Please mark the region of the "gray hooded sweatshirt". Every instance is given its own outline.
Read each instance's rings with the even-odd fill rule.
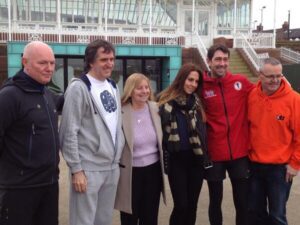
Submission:
[[[63,109],[59,132],[61,148],[63,156],[69,166],[72,173],[78,172],[82,170],[87,171],[105,171],[114,169],[118,167],[119,162],[125,141],[121,126],[121,107],[119,93],[116,85],[112,80],[108,80],[117,93],[117,106],[118,116],[116,138],[116,142],[114,143],[110,132],[106,122],[102,116],[100,110],[92,96],[90,89],[91,85],[86,75],[83,75],[80,79],[76,78],[72,79],[65,94],[65,101]]]

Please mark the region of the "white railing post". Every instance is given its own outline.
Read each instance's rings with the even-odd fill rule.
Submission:
[[[108,5],[107,0],[105,0],[105,12],[104,10],[105,14],[104,12],[105,16],[105,40],[107,40],[107,35],[108,29],[107,31],[108,21]]]
[[[235,0],[234,3],[234,22],[233,35],[234,39],[233,37],[233,45],[234,49],[236,45],[236,33],[237,33],[236,29],[237,23],[236,25],[237,10],[237,0]]]
[[[149,28],[149,45],[152,45],[152,0],[150,0],[150,7],[149,5],[150,9],[149,15],[150,13],[149,17],[150,15]]]
[[[11,17],[11,0],[9,0],[7,1],[8,7],[8,34],[9,38],[8,38],[10,42],[11,40],[11,32],[12,34],[11,27],[11,20],[12,22]]]
[[[206,70],[209,71],[210,69],[206,59],[207,59],[207,51],[206,47],[203,42],[201,38],[198,33],[199,32],[193,32],[192,39],[192,46],[196,46],[200,54],[200,56],[202,59],[206,67]],[[196,38],[195,42],[193,42],[194,38]]]

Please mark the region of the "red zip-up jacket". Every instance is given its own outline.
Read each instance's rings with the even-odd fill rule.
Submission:
[[[224,77],[217,78],[213,78],[208,75],[208,73],[204,73],[204,80],[202,92],[202,98],[207,117],[207,124],[208,150],[212,161],[225,161],[237,159],[248,155],[249,145],[247,111],[247,100],[248,94],[254,86],[245,76],[238,74],[234,75],[229,72],[228,71]]]

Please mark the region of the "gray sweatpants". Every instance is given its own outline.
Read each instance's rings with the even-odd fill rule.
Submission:
[[[76,192],[71,183],[70,190],[70,205],[69,207],[70,225],[111,225],[112,221],[113,211],[117,187],[120,173],[119,168],[107,171],[94,172],[85,171],[87,179],[87,191],[84,193],[80,193]]]

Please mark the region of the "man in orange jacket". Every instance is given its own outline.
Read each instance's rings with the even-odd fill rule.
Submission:
[[[300,95],[293,90],[287,81],[283,79],[281,62],[273,58],[268,58],[264,62],[259,75],[260,80],[255,88],[249,93],[248,106],[248,111],[250,138],[250,148],[249,157],[251,161],[250,193],[249,206],[251,225],[287,225],[286,210],[286,206],[293,178],[297,173],[300,168]]]

